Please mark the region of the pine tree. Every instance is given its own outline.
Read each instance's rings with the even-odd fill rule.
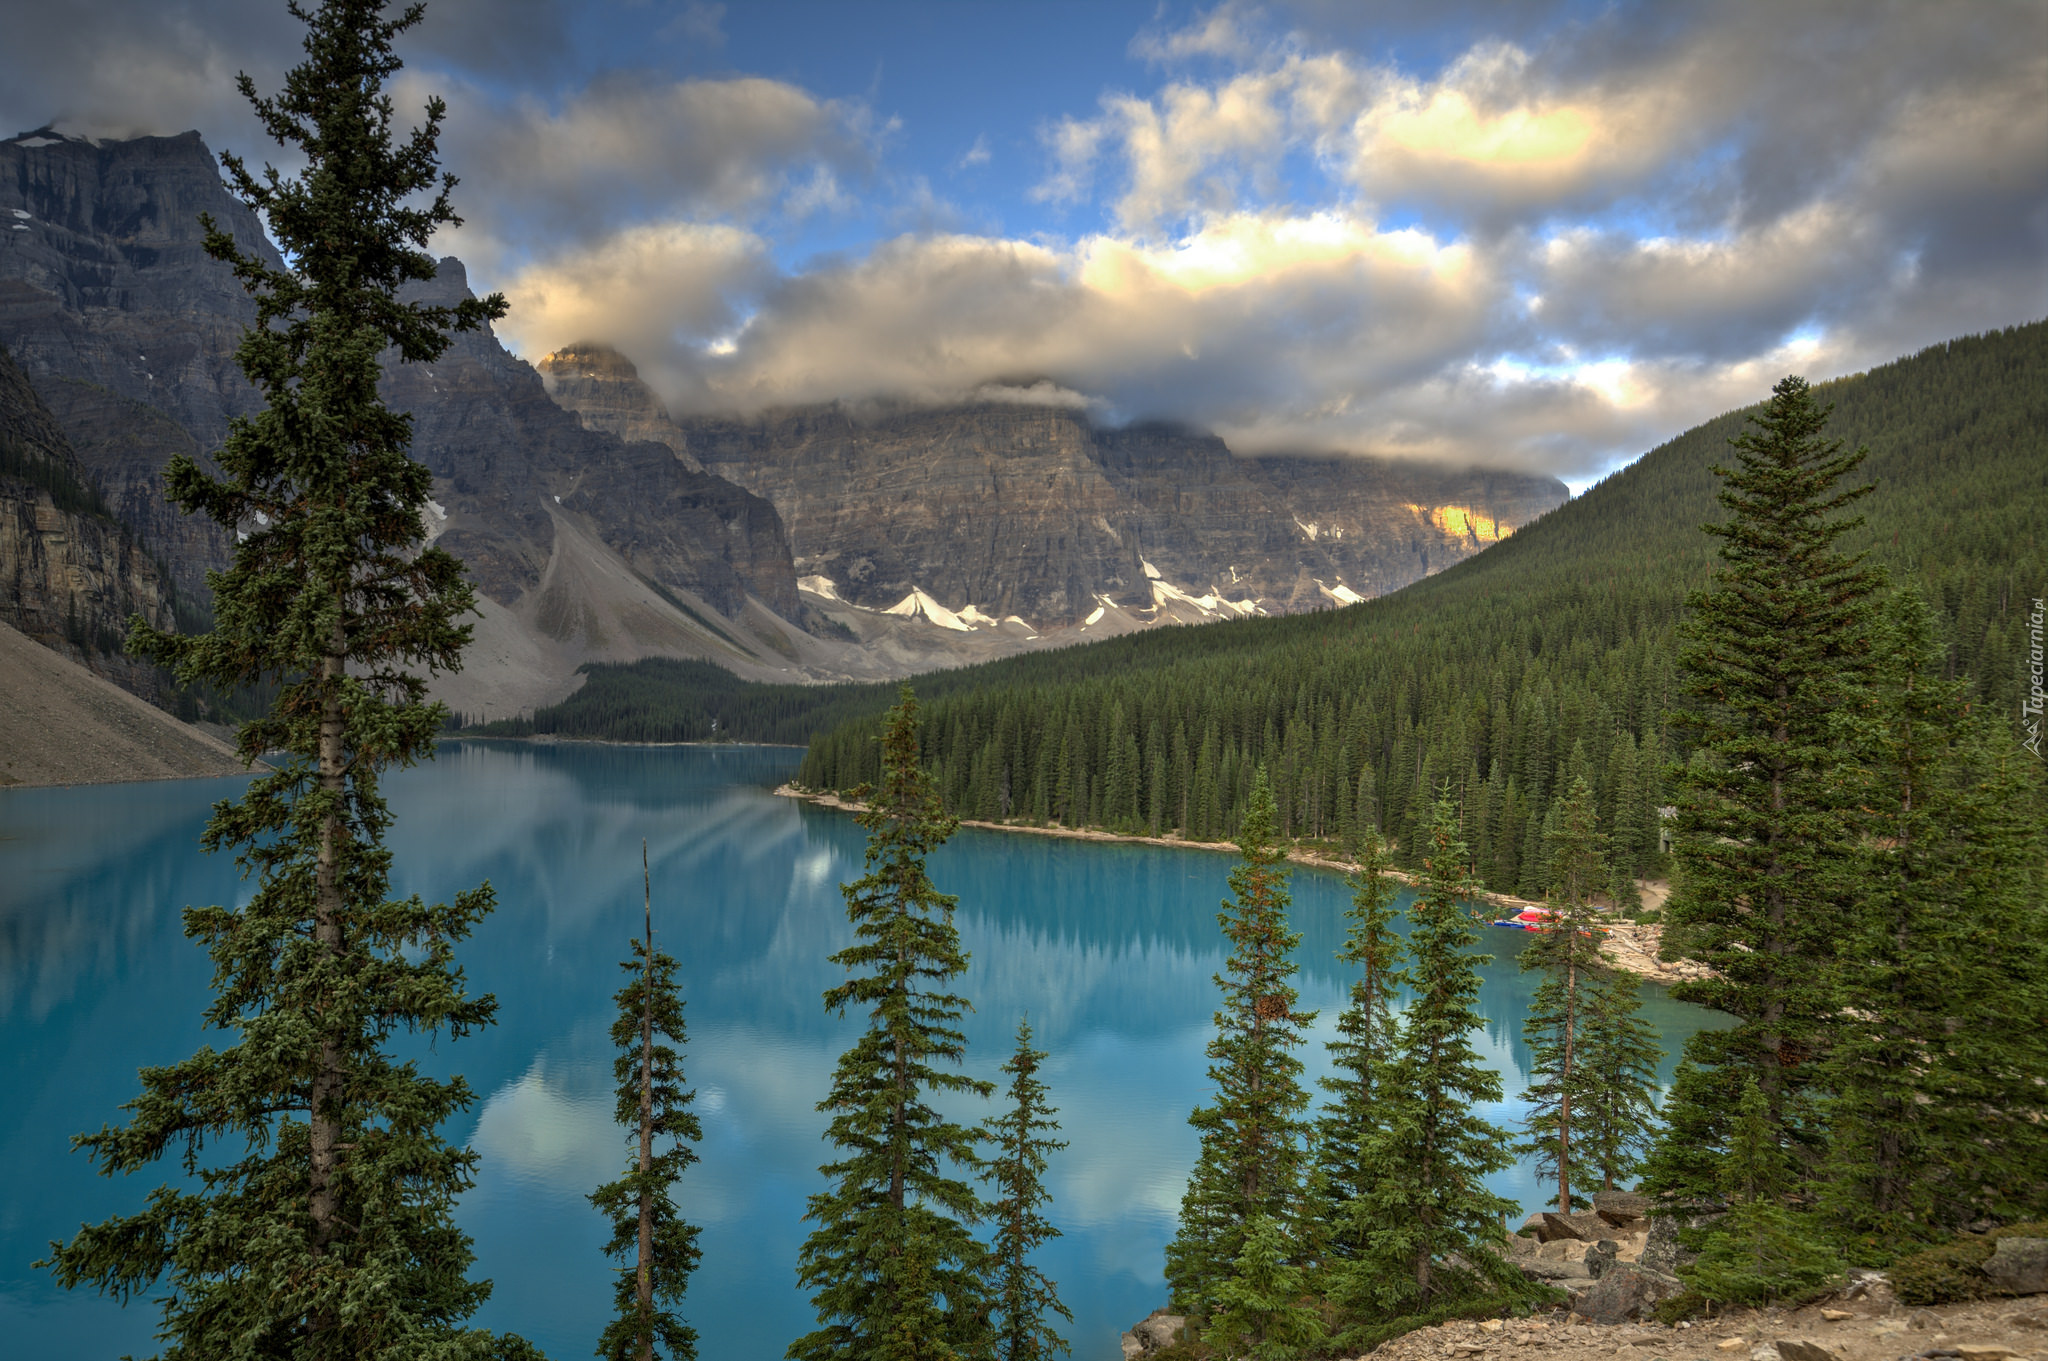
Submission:
[[[1566,1214],[1587,1203],[1571,1191],[1576,1160],[1574,1107],[1586,1098],[1588,1085],[1579,1052],[1588,985],[1603,966],[1596,939],[1590,897],[1607,877],[1601,837],[1595,826],[1592,792],[1582,775],[1574,777],[1558,807],[1551,841],[1549,922],[1521,952],[1519,963],[1523,971],[1542,969],[1549,975],[1535,992],[1523,1030],[1532,1052],[1532,1085],[1521,1095],[1532,1107],[1525,1126],[1530,1138],[1515,1151],[1535,1157],[1539,1174],[1556,1178],[1559,1213]]]
[[[1477,1009],[1481,956],[1466,952],[1479,939],[1464,904],[1481,889],[1466,871],[1466,847],[1458,835],[1458,812],[1446,789],[1438,796],[1428,827],[1423,883],[1410,910],[1410,981],[1415,996],[1402,1018],[1399,1043],[1386,1089],[1402,1095],[1388,1107],[1384,1131],[1366,1149],[1370,1188],[1358,1202],[1368,1249],[1347,1267],[1337,1292],[1356,1308],[1371,1306],[1387,1313],[1408,1312],[1508,1277],[1495,1249],[1502,1219],[1515,1204],[1487,1190],[1481,1178],[1512,1165],[1507,1133],[1474,1113],[1477,1105],[1501,1099],[1503,1083],[1474,1050],[1470,1037],[1486,1024]],[[1454,1255],[1470,1265],[1465,1271],[1449,1265]]]
[[[1322,1316],[1307,1296],[1307,1274],[1291,1260],[1290,1245],[1281,1224],[1262,1213],[1245,1226],[1244,1242],[1229,1277],[1218,1283],[1216,1313],[1203,1338],[1213,1351],[1246,1361],[1293,1361],[1324,1337]]]
[[[955,830],[919,762],[918,705],[906,685],[884,726],[881,785],[857,791],[869,837],[863,876],[843,887],[857,941],[830,958],[851,976],[823,996],[833,1014],[865,1006],[869,1026],[836,1065],[831,1093],[818,1107],[832,1117],[826,1136],[844,1156],[820,1169],[832,1186],[809,1200],[806,1218],[817,1225],[799,1250],[799,1284],[810,1292],[821,1327],[790,1345],[790,1361],[847,1361],[980,1355],[988,1343],[988,1304],[982,1282],[987,1253],[968,1231],[985,1210],[969,1181],[948,1173],[948,1166],[979,1172],[977,1129],[948,1119],[930,1103],[933,1096],[992,1093],[993,1084],[937,1067],[961,1062],[966,1042],[958,1027],[968,1000],[940,989],[969,966],[952,918],[957,899],[936,891],[924,862]]]
[[[1320,1085],[1336,1099],[1326,1104],[1317,1127],[1316,1160],[1321,1217],[1330,1220],[1328,1250],[1342,1256],[1355,1256],[1363,1244],[1347,1229],[1348,1207],[1366,1192],[1370,1181],[1365,1149],[1382,1128],[1384,1103],[1395,1098],[1385,1090],[1398,1034],[1392,1002],[1407,979],[1399,966],[1403,951],[1394,927],[1398,882],[1393,878],[1391,850],[1375,830],[1367,830],[1354,850],[1354,867],[1349,877],[1353,892],[1345,946],[1336,957],[1356,971],[1346,1007],[1337,1023],[1338,1037],[1327,1044],[1336,1076],[1322,1079]]]
[[[638,1153],[626,1173],[590,1194],[591,1205],[613,1222],[606,1255],[631,1262],[617,1272],[615,1315],[602,1334],[595,1354],[610,1361],[655,1361],[657,1341],[671,1361],[688,1361],[696,1356],[695,1333],[674,1311],[699,1260],[698,1229],[682,1219],[672,1197],[674,1184],[698,1157],[689,1145],[701,1139],[701,1124],[691,1108],[695,1093],[685,1090],[680,1050],[686,1042],[685,1020],[675,981],[676,960],[652,946],[651,881],[643,839],[644,940],[630,942],[634,957],[620,963],[629,981],[614,997],[620,1011],[611,1028],[617,1089],[616,1122],[632,1130]],[[665,1139],[669,1147],[657,1152],[656,1143]]]
[[[1694,954],[1716,970],[1714,977],[1680,983],[1673,995],[1735,1015],[1735,1028],[1698,1032],[1686,1051],[1711,1081],[1715,1109],[1731,1110],[1741,1082],[1754,1078],[1767,1101],[1775,1139],[1810,1164],[1822,1137],[1807,1095],[1838,1010],[1828,982],[1834,943],[1845,924],[1855,838],[1833,774],[1841,749],[1833,725],[1867,668],[1874,573],[1833,545],[1862,521],[1836,515],[1871,489],[1839,486],[1866,457],[1822,436],[1830,409],[1815,403],[1804,380],[1780,381],[1762,415],[1731,444],[1738,454],[1734,469],[1716,468],[1728,521],[1704,527],[1722,542],[1714,589],[1691,596],[1680,632],[1682,682],[1691,707],[1675,716],[1692,737],[1696,757],[1679,772],[1677,844],[1681,875],[1668,915]],[[1697,1194],[1706,1188],[1661,1184],[1653,1189]]]
[[[1067,1147],[1066,1141],[1048,1137],[1059,1129],[1045,1084],[1036,1074],[1047,1055],[1032,1048],[1029,1023],[1019,1022],[1014,1054],[1002,1070],[1011,1075],[1008,1110],[985,1127],[981,1137],[994,1151],[983,1177],[996,1193],[988,1208],[996,1227],[988,1289],[994,1312],[994,1355],[997,1361],[1034,1361],[1070,1351],[1067,1342],[1053,1328],[1048,1311],[1072,1323],[1072,1315],[1059,1300],[1056,1285],[1030,1262],[1030,1255],[1042,1243],[1061,1234],[1040,1212],[1052,1199],[1042,1184],[1049,1153]]]
[[[1195,1313],[1209,1313],[1219,1285],[1231,1275],[1250,1221],[1260,1216],[1291,1223],[1301,1193],[1302,1113],[1308,1101],[1297,1051],[1315,1014],[1296,1011],[1298,995],[1290,980],[1298,968],[1289,956],[1300,935],[1288,929],[1285,852],[1275,839],[1275,801],[1263,772],[1256,774],[1238,841],[1240,861],[1229,877],[1232,894],[1217,917],[1230,948],[1225,974],[1214,977],[1224,1002],[1215,1015],[1216,1033],[1207,1048],[1216,1095],[1213,1104],[1195,1109],[1188,1122],[1200,1133],[1200,1152],[1183,1199],[1178,1233],[1166,1250],[1166,1276],[1176,1303]]]
[[[1832,1251],[1816,1239],[1802,1217],[1784,1206],[1781,1198],[1796,1176],[1792,1158],[1780,1148],[1778,1132],[1759,1084],[1749,1077],[1731,1123],[1728,1153],[1723,1165],[1722,1189],[1734,1203],[1729,1211],[1706,1232],[1698,1259],[1680,1273],[1688,1285],[1711,1302],[1762,1305],[1811,1292],[1839,1274],[1842,1266]]]
[[[1598,1175],[1601,1190],[1615,1190],[1638,1171],[1657,1130],[1658,1067],[1664,1052],[1652,1027],[1640,1017],[1640,981],[1628,971],[1606,968],[1595,974],[1586,1001],[1578,1058],[1582,1080],[1573,1126],[1576,1166]]]
[[[206,220],[205,248],[256,296],[256,317],[236,355],[266,406],[232,423],[213,476],[182,454],[165,470],[170,499],[222,526],[236,546],[231,567],[214,577],[215,628],[187,638],[132,624],[131,644],[194,686],[277,686],[270,712],[242,727],[239,750],[274,768],[216,810],[201,843],[210,852],[234,847],[256,884],[244,905],[187,908],[186,929],[212,956],[214,996],[205,1023],[236,1038],[169,1067],[144,1069],[128,1123],[79,1138],[106,1175],[137,1173],[180,1145],[191,1182],[157,1189],[144,1211],[84,1228],[50,1258],[59,1282],[124,1296],[163,1284],[161,1336],[167,1357],[286,1355],[339,1361],[456,1354],[532,1355],[524,1343],[463,1328],[490,1288],[466,1277],[474,1256],[452,1213],[477,1157],[445,1141],[439,1127],[474,1099],[463,1079],[432,1080],[386,1052],[397,1031],[463,1036],[493,1021],[495,1001],[467,993],[454,948],[493,906],[488,885],[456,895],[453,905],[390,899],[382,772],[429,757],[445,714],[414,669],[454,670],[470,631],[456,622],[474,603],[456,558],[420,543],[431,474],[409,457],[410,422],[379,399],[380,354],[425,363],[505,309],[498,296],[450,308],[399,302],[399,288],[436,272],[425,247],[436,227],[457,223],[434,151],[445,105],[430,99],[423,124],[395,142],[387,82],[401,69],[392,42],[422,17],[417,4],[388,21],[376,0],[330,0],[302,18],[305,56],[276,98],[260,98],[247,75],[238,82],[268,134],[306,162],[293,178],[222,156],[229,180],[283,252],[282,268],[242,253],[228,232]]]
[[[2048,1071],[2040,1026],[2013,1025],[2015,1015],[2044,1014],[2044,927],[2027,904],[2043,856],[2038,801],[1991,753],[2012,741],[1970,710],[1967,680],[1943,678],[1945,660],[1926,608],[1915,593],[1903,592],[1890,603],[1879,636],[1875,682],[1851,727],[1858,759],[1846,776],[1864,817],[1862,894],[1841,963],[1842,999],[1851,1015],[1831,1056],[1829,1116],[1834,1133],[1825,1202],[1836,1225],[1871,1246],[1938,1237],[1981,1215],[2014,1219],[2044,1208],[2041,1125],[2048,1121],[2048,1096],[2026,1075]]]

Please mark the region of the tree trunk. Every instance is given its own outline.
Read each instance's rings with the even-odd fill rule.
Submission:
[[[648,867],[646,842],[643,838],[643,864],[645,927],[643,1006],[641,1022],[642,1055],[639,1112],[639,1172],[644,1180],[652,1168],[653,1119],[652,1112],[652,1005],[654,978],[651,927],[651,872]],[[652,1361],[653,1349],[652,1305],[653,1205],[651,1189],[643,1179],[639,1197],[637,1296],[642,1328],[640,1352],[641,1361]]]
[[[317,777],[320,789],[336,801],[324,816],[319,831],[314,908],[314,938],[329,959],[342,955],[344,906],[339,880],[339,862],[344,831],[340,802],[345,792],[344,718],[338,688],[345,673],[346,638],[342,620],[336,616],[321,665],[321,676],[326,682],[319,734]],[[341,1102],[344,1085],[345,1055],[337,1038],[330,1029],[321,1035],[318,1060],[309,1095],[309,1213],[312,1223],[314,1256],[322,1255],[339,1230],[333,1182],[341,1153]],[[318,1020],[331,1026],[330,1016]]]

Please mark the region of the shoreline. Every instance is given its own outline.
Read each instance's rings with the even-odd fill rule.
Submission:
[[[1623,922],[1603,927],[1602,953],[1614,967],[1662,985],[1713,975],[1706,966],[1690,959],[1668,962],[1658,959],[1662,925]],[[1217,852],[1236,852],[1235,842],[1197,842],[1175,837],[1115,833],[1093,828],[1071,828],[1058,825],[1038,826],[960,818],[958,826],[1104,843],[1132,844]],[[786,782],[773,790],[773,794],[844,812],[861,812],[865,807],[830,792],[813,792]],[[1289,863],[1349,873],[1352,864],[1299,846],[1287,849]],[[1484,890],[1476,898],[1491,905],[1517,912],[1546,904]],[[1413,888],[1417,880],[1410,872],[1389,869],[1389,876]]]

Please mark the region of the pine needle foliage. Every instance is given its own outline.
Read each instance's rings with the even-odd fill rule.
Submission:
[[[1596,1178],[1600,1190],[1616,1190],[1636,1174],[1658,1131],[1659,1066],[1665,1054],[1653,1027],[1641,1018],[1640,980],[1630,971],[1605,968],[1594,976],[1587,997],[1578,1058],[1583,1084],[1574,1119],[1575,1158],[1584,1182]]]
[[[2039,784],[2009,731],[1974,709],[1966,680],[1946,678],[1931,613],[1910,589],[1888,601],[1878,638],[1875,678],[1862,705],[1844,724],[1852,798],[1863,811],[1862,890],[1839,968],[1847,1020],[1831,1056],[1829,1112],[1833,1136],[1825,1199],[1830,1216],[1848,1239],[1871,1249],[1936,1240],[1981,1216],[2010,1221],[2048,1209],[2047,1098],[2036,1079],[2048,1069],[2042,1026],[2015,1023],[2015,1017],[2048,1015],[2048,931],[2037,908],[2044,851]]]
[[[1340,1257],[1354,1257],[1364,1245],[1351,1229],[1348,1208],[1368,1190],[1371,1171],[1365,1151],[1383,1127],[1386,1103],[1398,1098],[1387,1086],[1399,1032],[1393,1002],[1408,979],[1399,966],[1404,952],[1395,924],[1399,882],[1392,876],[1392,851],[1376,830],[1367,828],[1355,848],[1349,882],[1352,889],[1345,946],[1336,957],[1356,971],[1345,1008],[1337,1022],[1338,1037],[1327,1043],[1334,1073],[1319,1083],[1334,1099],[1324,1105],[1316,1128],[1315,1181],[1317,1218],[1327,1224],[1322,1250]]]
[[[590,1194],[591,1204],[613,1224],[605,1255],[628,1263],[618,1270],[613,1313],[595,1352],[608,1361],[692,1361],[696,1354],[696,1332],[675,1312],[700,1257],[697,1227],[683,1220],[672,1196],[676,1182],[698,1158],[691,1145],[702,1139],[701,1123],[693,1110],[694,1093],[686,1088],[681,1054],[687,1038],[683,1003],[675,981],[676,960],[653,946],[651,923],[651,878],[647,877],[643,939],[631,941],[632,957],[620,963],[628,981],[614,996],[619,1011],[609,1033],[615,1050],[616,1122],[631,1131],[636,1153],[628,1171]],[[648,874],[643,841],[643,876]]]
[[[184,926],[215,964],[206,1024],[235,1038],[169,1067],[145,1069],[126,1124],[76,1139],[107,1175],[137,1173],[176,1149],[189,1183],[157,1189],[144,1211],[84,1228],[49,1259],[59,1281],[127,1298],[160,1285],[164,1357],[408,1358],[531,1354],[525,1344],[464,1328],[490,1287],[466,1277],[474,1254],[451,1214],[477,1158],[443,1139],[439,1127],[474,1099],[461,1077],[433,1081],[386,1051],[401,1031],[462,1036],[493,1021],[495,1002],[467,993],[454,948],[493,906],[487,884],[443,904],[391,899],[382,772],[430,757],[444,710],[425,702],[426,672],[456,668],[474,598],[454,557],[420,543],[431,474],[409,456],[410,422],[379,399],[380,355],[425,363],[505,309],[499,296],[447,308],[400,302],[400,286],[434,277],[430,233],[457,222],[435,153],[444,104],[429,100],[423,124],[398,137],[386,84],[401,68],[393,41],[422,18],[417,4],[388,19],[374,0],[332,0],[291,12],[305,23],[304,56],[273,99],[238,80],[266,133],[306,162],[292,178],[222,157],[232,187],[262,217],[289,264],[278,269],[244,253],[211,221],[204,244],[255,296],[257,317],[236,355],[266,405],[232,424],[214,476],[183,455],[165,470],[171,500],[214,521],[237,540],[232,566],[214,575],[214,629],[188,638],[132,624],[131,643],[189,684],[276,689],[269,711],[241,728],[240,752],[272,764],[239,801],[218,803],[201,843],[209,852],[232,848],[256,887],[245,906],[187,908]]]
[[[1845,485],[1867,454],[1824,436],[1830,408],[1816,402],[1803,379],[1787,377],[1746,431],[1732,440],[1734,467],[1716,467],[1728,520],[1703,527],[1722,544],[1713,589],[1691,595],[1680,633],[1680,679],[1687,706],[1674,715],[1695,744],[1693,758],[1679,771],[1676,834],[1680,876],[1667,916],[1690,954],[1713,967],[1717,976],[1678,983],[1672,994],[1737,1016],[1733,1029],[1700,1032],[1688,1041],[1687,1055],[1735,1083],[1754,1078],[1768,1103],[1775,1139],[1811,1165],[1823,1140],[1810,1092],[1838,1010],[1828,978],[1852,894],[1854,829],[1834,774],[1839,749],[1833,726],[1868,673],[1875,571],[1835,546],[1861,522],[1838,514],[1868,493],[1871,485]],[[1699,1193],[1706,1188],[1660,1184],[1655,1190]]]
[[[1320,1310],[1308,1292],[1308,1274],[1293,1261],[1294,1251],[1281,1224],[1266,1215],[1255,1216],[1246,1227],[1244,1242],[1230,1275],[1217,1286],[1217,1311],[1203,1338],[1213,1352],[1247,1361],[1294,1361],[1323,1339],[1325,1332]]]
[[[799,1250],[798,1280],[810,1293],[821,1327],[790,1345],[790,1361],[881,1361],[982,1356],[989,1345],[986,1250],[968,1230],[986,1210],[967,1178],[980,1171],[977,1128],[950,1120],[931,1103],[936,1095],[990,1095],[994,1085],[938,1066],[960,1064],[966,1048],[959,1021],[971,1007],[966,997],[943,989],[969,967],[953,919],[957,899],[935,888],[924,863],[958,826],[943,813],[919,760],[918,703],[906,685],[884,728],[882,783],[858,792],[866,806],[858,820],[869,832],[864,875],[842,887],[857,941],[830,958],[850,976],[823,995],[827,1010],[838,1016],[855,1007],[866,1010],[867,1028],[836,1064],[830,1095],[817,1108],[831,1116],[826,1137],[842,1156],[821,1168],[831,1186],[809,1199],[806,1219],[816,1225]]]
[[[1823,1286],[1841,1273],[1842,1265],[1831,1249],[1817,1237],[1807,1217],[1788,1208],[1781,1199],[1797,1173],[1792,1160],[1779,1146],[1776,1125],[1760,1087],[1753,1077],[1748,1079],[1732,1120],[1727,1157],[1723,1165],[1723,1189],[1733,1203],[1728,1212],[1704,1232],[1699,1258],[1680,1274],[1690,1288],[1711,1302],[1760,1306],[1801,1297]]]
[[[1496,1249],[1502,1220],[1516,1205],[1486,1189],[1482,1179],[1513,1164],[1507,1133],[1474,1113],[1477,1105],[1501,1099],[1502,1082],[1473,1046],[1471,1036],[1486,1025],[1478,1009],[1480,955],[1468,953],[1479,938],[1466,904],[1481,890],[1467,870],[1468,849],[1458,834],[1458,811],[1446,786],[1440,790],[1428,824],[1423,878],[1410,911],[1411,1002],[1401,1018],[1400,1038],[1387,1088],[1402,1095],[1388,1106],[1384,1130],[1367,1146],[1368,1189],[1358,1203],[1367,1249],[1347,1267],[1338,1292],[1356,1309],[1374,1309],[1382,1316],[1414,1312],[1508,1279]],[[1469,1264],[1464,1270],[1448,1264],[1454,1256]]]
[[[1298,994],[1291,981],[1298,968],[1291,956],[1300,934],[1289,929],[1286,852],[1277,837],[1271,789],[1262,771],[1255,773],[1246,817],[1238,838],[1239,863],[1229,876],[1231,893],[1217,919],[1230,949],[1224,973],[1213,977],[1223,996],[1207,1051],[1215,1098],[1192,1112],[1188,1121],[1200,1134],[1200,1152],[1184,1194],[1178,1232],[1166,1250],[1166,1277],[1176,1303],[1194,1312],[1208,1314],[1220,1285],[1232,1275],[1250,1223],[1261,1216],[1288,1224],[1299,1214],[1305,1129],[1301,1117],[1309,1101],[1297,1052],[1315,1015],[1297,1011]]]
[[[1604,966],[1597,944],[1591,894],[1608,880],[1602,835],[1597,830],[1593,793],[1583,777],[1575,777],[1559,806],[1552,847],[1548,922],[1523,949],[1518,962],[1522,971],[1541,970],[1548,975],[1533,995],[1523,1030],[1532,1052],[1532,1083],[1521,1095],[1532,1107],[1524,1126],[1529,1138],[1514,1151],[1533,1157],[1538,1175],[1556,1179],[1558,1212],[1567,1214],[1590,1203],[1572,1190],[1575,1168],[1583,1163],[1574,1144],[1591,1084],[1580,1053],[1590,987]]]
[[[1057,1333],[1048,1315],[1054,1312],[1071,1324],[1072,1315],[1058,1298],[1056,1285],[1029,1260],[1038,1246],[1061,1233],[1041,1212],[1052,1200],[1043,1183],[1049,1154],[1067,1146],[1066,1141],[1049,1137],[1059,1129],[1045,1083],[1036,1075],[1048,1054],[1031,1047],[1032,1033],[1028,1023],[1020,1020],[1013,1055],[1002,1068],[1010,1077],[1007,1109],[985,1126],[982,1137],[993,1151],[983,1176],[995,1194],[987,1209],[995,1227],[988,1293],[993,1311],[995,1361],[1037,1361],[1070,1351],[1066,1340]]]

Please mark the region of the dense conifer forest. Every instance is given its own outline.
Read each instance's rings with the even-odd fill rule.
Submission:
[[[1737,411],[1689,431],[1497,547],[1402,592],[1341,611],[1148,634],[919,679],[929,703],[925,753],[950,809],[963,816],[1061,822],[1216,839],[1235,834],[1258,767],[1270,769],[1285,835],[1344,840],[1369,821],[1409,848],[1433,790],[1447,779],[1462,808],[1478,871],[1492,888],[1538,896],[1548,887],[1543,825],[1574,776],[1587,778],[1617,860],[1642,874],[1657,860],[1664,765],[1687,754],[1663,718],[1673,697],[1674,635],[1686,593],[1706,581],[1715,545],[1697,526],[1716,517],[1714,473],[1746,415]],[[1829,434],[1872,450],[1864,471],[1878,488],[1858,506],[1868,523],[1844,539],[1932,603],[1944,637],[1945,669],[1997,713],[2018,712],[2029,602],[2048,574],[2048,322],[1951,342],[1854,378],[1816,387],[1817,400],[1834,403]],[[800,777],[815,788],[847,789],[878,774],[874,718],[841,722],[814,738]],[[788,697],[742,686],[727,727],[737,735],[753,713],[800,724]],[[556,731],[607,732],[570,718],[615,702],[624,680],[594,677],[582,709],[564,705]],[[861,695],[816,693],[810,713],[829,721]]]

